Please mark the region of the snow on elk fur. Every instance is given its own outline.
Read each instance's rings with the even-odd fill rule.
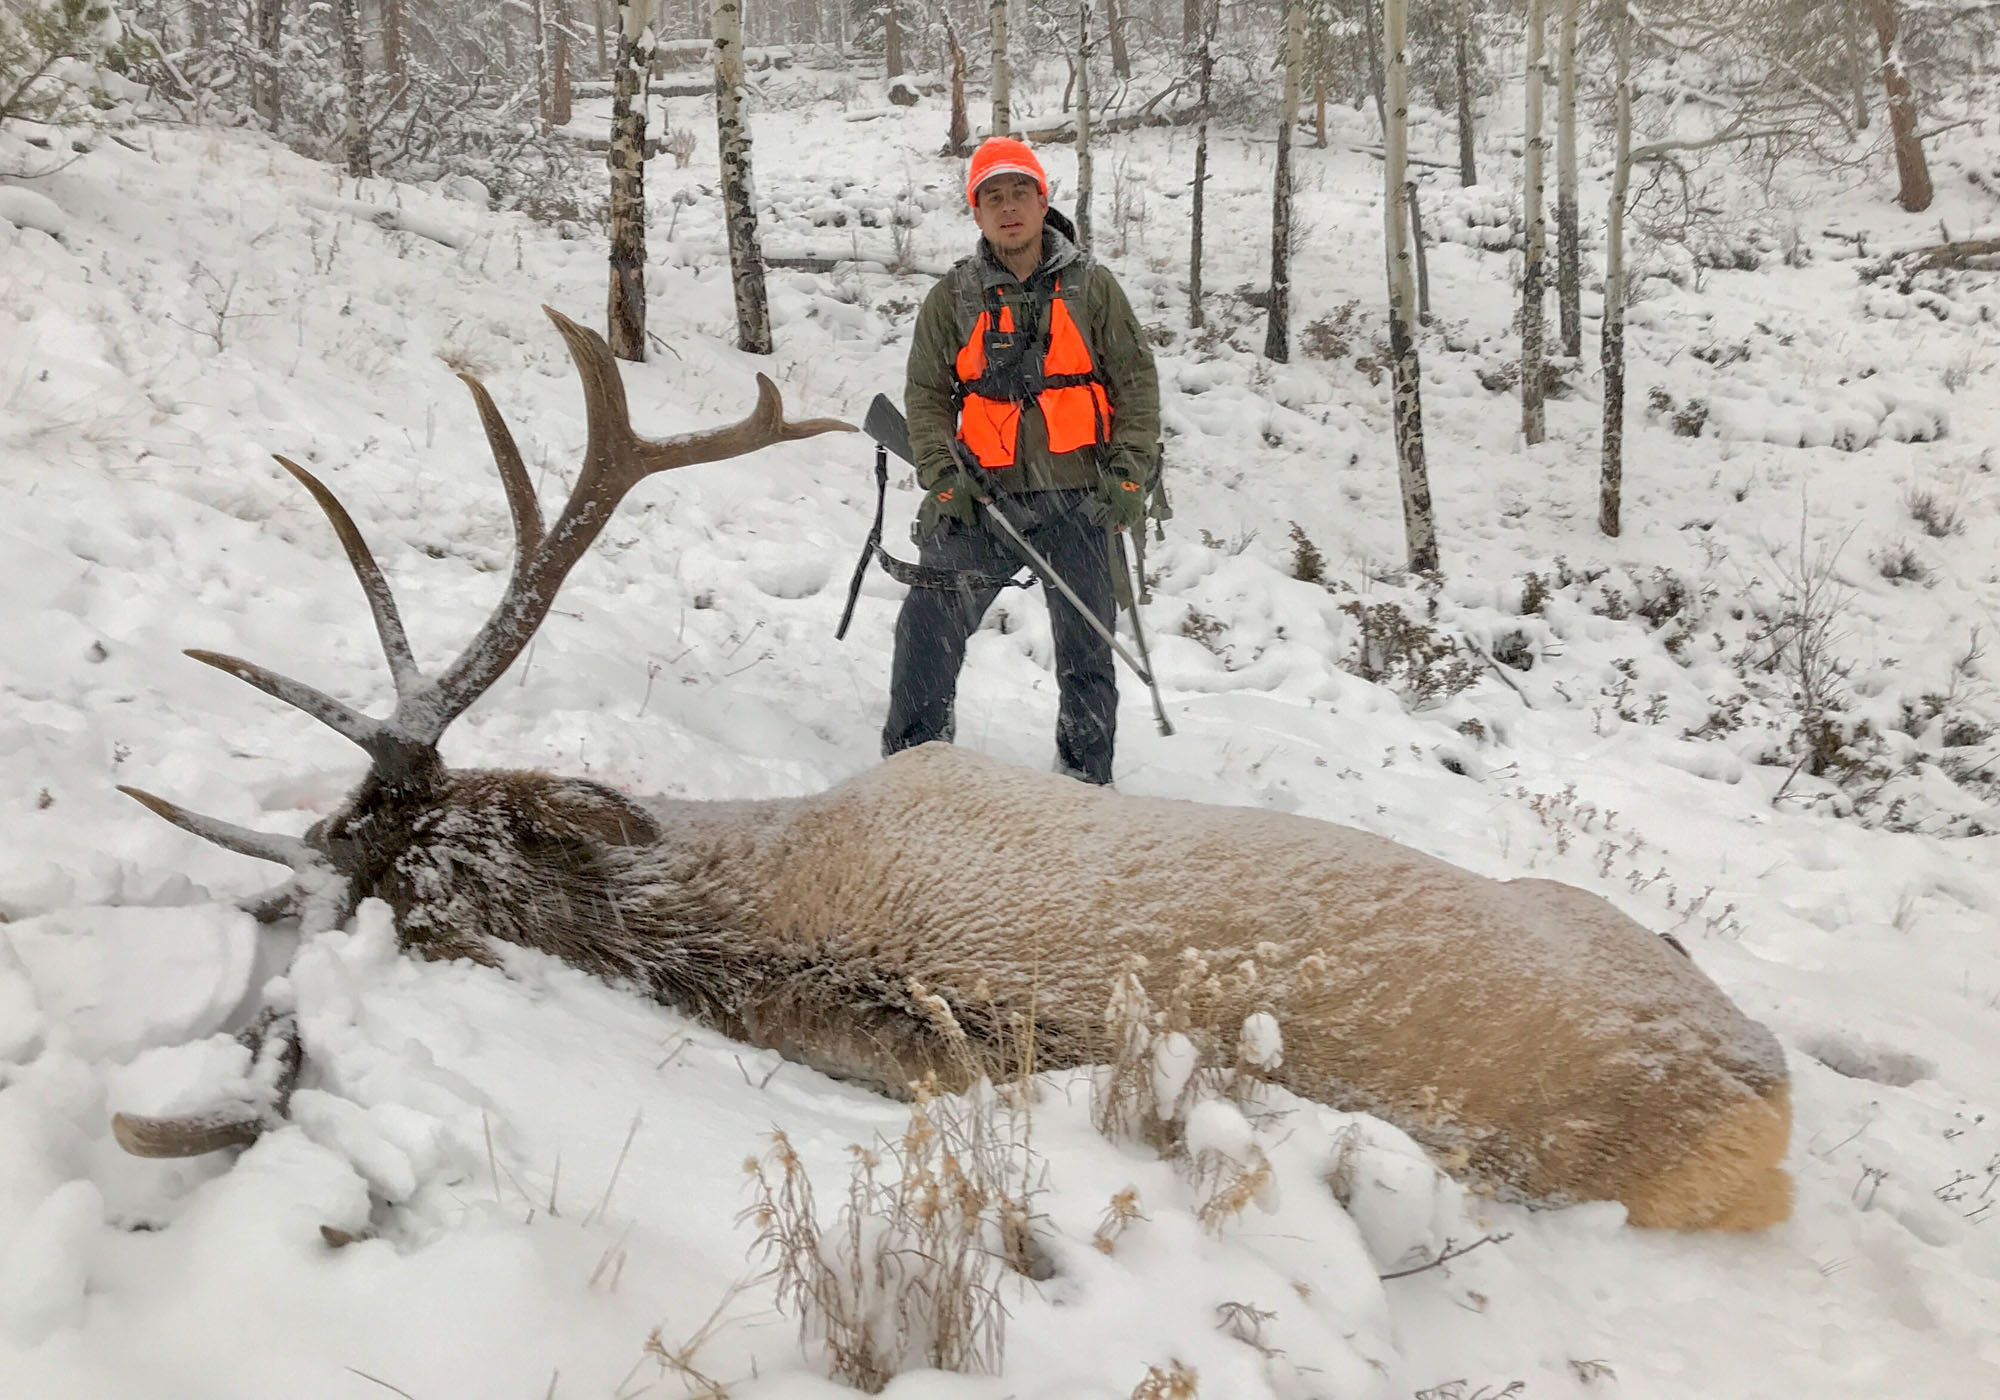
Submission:
[[[941,1031],[933,999],[941,997],[969,1038],[979,1068],[999,1070],[1031,1024],[1037,1065],[1054,1069],[1112,1058],[1106,1009],[1128,971],[1164,1003],[1192,959],[1204,966],[1198,1015],[1219,1028],[1268,1011],[1286,1033],[1278,1082],[1307,1098],[1392,1120],[1465,1174],[1511,1196],[1541,1201],[1620,1200],[1638,1225],[1756,1229],[1788,1215],[1789,1088],[1781,1048],[1675,948],[1589,893],[1544,880],[1493,881],[1367,832],[1299,816],[1116,794],[935,744],[905,752],[818,795],[737,804],[639,800],[587,781],[525,771],[445,769],[435,749],[445,727],[512,663],[623,494],[649,473],[847,426],[826,420],[789,424],[768,380],[753,416],[729,428],[656,443],[632,434],[616,367],[597,335],[551,312],[584,378],[591,440],[576,491],[547,535],[509,433],[482,387],[469,378],[515,517],[518,556],[507,594],[465,654],[434,679],[417,670],[384,579],[344,509],[309,473],[285,463],[326,509],[365,588],[396,684],[395,713],[376,721],[307,686],[232,657],[191,653],[314,715],[371,752],[372,769],[339,810],[298,840],[244,830],[133,792],[167,819],[229,848],[293,866],[295,878],[257,904],[261,915],[333,924],[371,895],[392,905],[404,944],[427,956],[491,959],[490,938],[537,948],[594,973],[631,980],[722,1031],[895,1094],[930,1070],[950,1085],[968,1072],[961,1046]],[[280,1007],[255,1026],[272,1096],[259,1110],[202,1119],[120,1118],[117,1135],[130,1150],[169,1156],[250,1140],[281,1112],[300,1058]]]

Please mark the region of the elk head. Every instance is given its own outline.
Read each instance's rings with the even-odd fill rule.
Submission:
[[[852,427],[835,419],[786,420],[777,386],[760,373],[758,405],[743,421],[662,440],[643,439],[632,430],[624,384],[601,336],[545,306],[577,365],[585,396],[589,438],[578,482],[553,525],[547,529],[513,435],[483,384],[460,374],[474,398],[509,504],[516,539],[512,571],[501,600],[457,659],[432,676],[419,669],[384,573],[346,510],[319,479],[282,455],[276,459],[313,496],[329,519],[365,593],[391,674],[397,701],[386,718],[370,717],[313,687],[239,658],[195,649],[187,654],[313,716],[367,751],[371,767],[338,809],[298,839],[249,829],[198,814],[135,787],[120,790],[186,831],[230,850],[291,867],[292,878],[246,905],[266,923],[297,916],[308,933],[339,925],[364,897],[383,896],[398,911],[405,940],[432,956],[487,956],[457,931],[466,925],[427,903],[420,841],[443,823],[480,818],[508,824],[491,843],[514,862],[535,867],[540,887],[569,885],[587,899],[592,882],[575,880],[576,865],[594,849],[642,844],[658,834],[652,818],[612,788],[524,772],[449,771],[437,753],[442,734],[512,665],[542,623],[570,569],[585,555],[627,493],[647,475]],[[265,1089],[265,1102],[233,1111],[177,1119],[118,1115],[113,1129],[126,1150],[149,1156],[185,1156],[250,1141],[284,1108],[301,1062],[294,1025],[283,1007],[266,1006],[242,1037],[255,1056],[251,1078]]]

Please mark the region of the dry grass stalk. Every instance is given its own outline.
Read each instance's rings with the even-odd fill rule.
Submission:
[[[1274,1174],[1271,1163],[1261,1150],[1253,1146],[1249,1162],[1239,1162],[1214,1152],[1204,1152],[1198,1170],[1215,1184],[1197,1210],[1197,1217],[1205,1227],[1215,1230],[1238,1215],[1269,1188]]]
[[[1210,1008],[1222,1001],[1224,990],[1240,991],[1257,983],[1256,964],[1247,961],[1225,974],[1214,973],[1206,961],[1187,949],[1165,1008],[1156,1008],[1139,977],[1146,963],[1136,956],[1115,986],[1104,1015],[1113,1057],[1093,1078],[1092,1123],[1106,1138],[1143,1140],[1169,1159],[1186,1155],[1185,1131],[1187,1112],[1205,1099],[1226,1098],[1253,1119],[1260,1115],[1270,1073],[1283,1061],[1276,1023],[1264,1012],[1248,1018],[1232,1038],[1226,1038]]]
[[[1113,1195],[1102,1218],[1093,1235],[1093,1244],[1101,1252],[1108,1255],[1115,1251],[1117,1239],[1134,1220],[1146,1218],[1141,1210],[1137,1188],[1128,1187]]]
[[[665,1342],[662,1326],[653,1328],[644,1342],[642,1361],[649,1358],[656,1363],[662,1378],[671,1372],[681,1378],[688,1388],[687,1400],[726,1400],[728,1393],[727,1385],[704,1372],[694,1364],[699,1351],[722,1329],[728,1307],[748,1286],[744,1281],[737,1281],[727,1290],[706,1319],[687,1339],[677,1346],[671,1346]],[[639,1367],[636,1363],[632,1371],[627,1373],[625,1382],[629,1383]],[[619,1391],[624,1394],[624,1383]]]
[[[1135,1388],[1131,1394],[1131,1400],[1195,1400],[1198,1395],[1198,1371],[1173,1358],[1165,1370],[1157,1366],[1150,1367],[1147,1375]]]
[[[1279,1350],[1269,1345],[1264,1336],[1264,1325],[1277,1317],[1275,1312],[1258,1308],[1252,1304],[1239,1301],[1228,1301],[1216,1306],[1219,1329],[1234,1339],[1252,1347],[1268,1358],[1282,1354]]]
[[[915,1102],[901,1140],[874,1150],[855,1146],[846,1198],[831,1229],[821,1230],[810,1177],[786,1136],[777,1132],[765,1159],[746,1163],[758,1195],[745,1217],[760,1230],[754,1247],[774,1258],[780,1307],[800,1318],[802,1342],[823,1346],[832,1378],[875,1394],[901,1371],[917,1367],[996,1374],[1003,1354],[1005,1313],[997,1291],[1004,1266],[1040,1278],[1050,1273],[1032,1231],[1033,1166],[1019,1126],[1021,1096],[1008,1096],[983,1079],[966,1095],[943,1099],[931,1077],[913,1086]],[[950,1020],[950,1008],[911,989],[942,1027]]]

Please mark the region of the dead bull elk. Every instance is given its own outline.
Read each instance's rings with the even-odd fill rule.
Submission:
[[[817,795],[745,804],[637,800],[593,782],[519,770],[447,770],[436,749],[444,729],[508,668],[623,495],[646,474],[847,426],[827,420],[787,423],[768,380],[755,413],[735,426],[658,443],[632,433],[619,374],[601,338],[551,311],[583,378],[590,433],[584,472],[554,528],[547,533],[509,432],[483,387],[468,377],[511,505],[518,544],[512,578],[498,607],[464,654],[434,680],[418,671],[383,575],[344,509],[313,476],[285,462],[327,512],[364,587],[396,686],[395,712],[381,721],[254,664],[210,653],[190,653],[309,713],[368,750],[373,765],[339,809],[297,840],[226,825],[135,790],[131,795],[194,835],[295,869],[257,912],[328,927],[372,895],[393,907],[403,943],[425,956],[488,958],[486,939],[514,941],[603,976],[633,979],[713,1027],[839,1075],[898,1091],[927,1070],[967,1072],[932,998],[941,998],[989,1066],[1013,1053],[1017,1025],[1032,1024],[1037,1064],[1054,1068],[1111,1059],[1104,1009],[1131,968],[1161,1004],[1191,957],[1217,970],[1202,993],[1217,1026],[1268,1010],[1287,1033],[1279,1082],[1314,1101],[1381,1114],[1497,1190],[1534,1200],[1619,1199],[1639,1225],[1756,1229],[1788,1214],[1789,1086],[1779,1045],[1683,956],[1597,896],[1545,880],[1492,881],[1369,833],[1297,816],[1109,793],[937,744],[909,751]],[[135,1151],[172,1156],[250,1140],[280,1114],[299,1061],[294,1028],[270,1014],[252,1032],[272,1101],[229,1117],[119,1120],[119,1139]]]

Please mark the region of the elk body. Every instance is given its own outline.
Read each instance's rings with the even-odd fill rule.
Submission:
[[[585,380],[592,445],[575,495],[547,537],[510,438],[482,388],[470,380],[513,506],[519,544],[513,584],[479,639],[435,682],[417,673],[380,571],[331,493],[289,463],[333,519],[370,599],[398,687],[396,715],[378,722],[248,662],[195,653],[346,732],[376,757],[370,773],[339,810],[298,841],[232,828],[135,791],[152,809],[211,841],[293,866],[298,873],[260,912],[338,921],[364,896],[388,900],[406,946],[430,956],[490,958],[489,938],[526,945],[598,974],[631,980],[714,1027],[832,1073],[898,1092],[930,1070],[946,1081],[1003,1064],[1026,1024],[1041,1068],[1104,1062],[1115,1052],[1105,1010],[1128,975],[1161,1004],[1197,965],[1202,1017],[1218,1027],[1269,1011],[1286,1034],[1280,1084],[1333,1107],[1379,1113],[1492,1187],[1535,1201],[1619,1199],[1638,1225],[1756,1229],[1788,1214],[1789,1085],[1780,1047],[1677,950],[1592,894],[1544,880],[1492,881],[1369,833],[1298,816],[1124,795],[1014,768],[941,744],[907,751],[818,795],[740,804],[638,800],[592,782],[518,770],[448,771],[435,755],[442,729],[512,662],[624,490],[648,472],[846,425],[784,422],[773,388],[745,424],[666,444],[632,435],[615,367],[598,337],[553,313]],[[251,1138],[261,1123],[249,1113],[232,1122],[123,1119],[118,1133],[133,1150],[172,1154]],[[279,1108],[295,1055],[269,1055]],[[936,1009],[940,999],[970,1040],[972,1064]]]

